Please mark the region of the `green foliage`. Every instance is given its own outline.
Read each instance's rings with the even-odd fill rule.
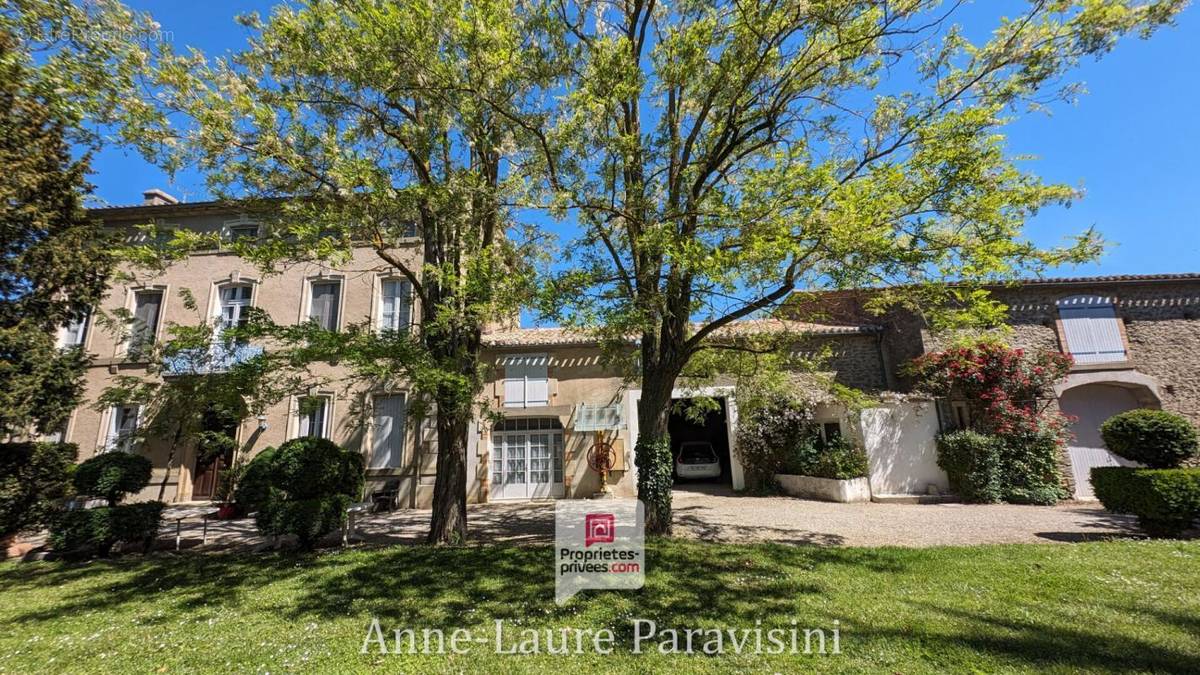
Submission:
[[[1200,515],[1200,468],[1176,469],[1145,469],[1126,467],[1096,467],[1091,470],[1091,483],[1097,497],[1107,510],[1116,512],[1137,515],[1141,526],[1153,536],[1173,537],[1191,526]]]
[[[842,480],[867,477],[869,473],[869,464],[866,452],[857,444],[848,438],[840,437],[829,441],[823,441],[818,438],[807,444],[796,444],[804,453],[789,456],[783,467],[785,473],[823,478]]]
[[[206,461],[231,454],[237,447],[236,440],[227,433],[215,431],[201,431],[196,436],[196,451],[198,459]]]
[[[278,449],[268,448],[251,460],[236,490],[236,502],[248,512],[256,512],[256,524],[263,534],[271,536],[290,534],[297,535],[301,549],[309,550],[325,535],[337,528],[346,518],[345,508],[361,495],[364,477],[364,463],[361,453],[344,450],[325,438],[297,438],[283,444]]]
[[[54,103],[56,94],[37,88],[39,70],[26,63],[28,45],[21,44],[14,29],[0,13],[0,168],[0,302],[0,415],[0,434],[18,434],[33,429],[43,433],[61,429],[80,396],[82,373],[88,359],[77,349],[58,351],[57,329],[85,316],[86,308],[102,298],[113,263],[108,238],[83,210],[82,198],[91,188],[86,182],[87,158],[74,159],[65,135],[73,122]]]
[[[647,533],[662,534],[669,534],[671,529],[671,491],[673,484],[674,461],[670,449],[670,439],[665,435],[653,439],[648,433],[643,432],[639,437],[635,450],[635,462],[638,472],[638,497],[644,502]]]
[[[114,451],[97,455],[79,464],[72,473],[72,483],[78,494],[106,499],[110,506],[117,504],[125,494],[138,492],[148,485],[151,476],[152,464],[148,458],[127,452]]]
[[[1057,461],[1060,451],[1056,436],[1047,434],[1012,437],[984,434],[968,429],[941,434],[938,439],[938,464],[948,475],[951,489],[968,503],[993,503],[1002,501],[1033,504],[1053,504],[1066,497]]]
[[[971,431],[956,431],[938,436],[938,454],[937,463],[948,475],[951,489],[968,503],[994,503],[1002,500],[1004,492],[1002,486],[1001,442],[998,438]]]
[[[1176,468],[1198,454],[1197,434],[1191,424],[1181,416],[1163,410],[1137,409],[1114,415],[1102,424],[1100,430],[1107,448],[1121,457],[1144,464],[1151,468]]]
[[[812,405],[787,396],[775,395],[740,416],[737,432],[736,452],[745,472],[748,487],[758,489],[773,484],[775,474],[783,472],[785,466],[809,466],[815,461],[819,436]]]
[[[160,529],[162,512],[166,504],[158,501],[130,504],[112,505],[105,507],[64,511],[59,514],[51,529],[50,545],[56,552],[69,557],[107,556],[115,544],[121,542],[141,545],[143,551],[150,551]]]
[[[248,513],[258,512],[270,497],[276,456],[279,451],[276,447],[268,447],[257,454],[246,464],[246,468],[235,489],[234,501]]]
[[[1003,131],[1018,109],[1072,100],[1078,90],[1061,81],[1081,59],[1101,56],[1128,34],[1147,36],[1181,11],[1184,1],[1095,0],[1027,3],[974,43],[953,22],[962,4],[927,1],[688,3],[666,7],[578,0],[554,15],[566,25],[564,56],[571,61],[551,138],[567,148],[562,162],[548,152],[549,205],[556,213],[574,217],[582,231],[540,305],[547,314],[591,330],[615,353],[636,336],[641,382],[674,382],[699,352],[712,348],[724,326],[778,308],[797,288],[830,289],[891,285],[876,297],[881,305],[906,304],[953,323],[998,323],[1003,311],[980,286],[1095,257],[1102,250],[1099,236],[1088,230],[1062,247],[1040,248],[1024,237],[1023,225],[1038,209],[1074,200],[1076,189],[1043,182],[1007,151]],[[643,397],[639,415],[657,420],[669,401]],[[892,72],[914,75],[900,82]]]
[[[70,475],[78,452],[77,445],[65,443],[26,443],[0,444],[0,537],[26,530],[37,529],[49,526],[52,516],[63,501],[71,495]]]

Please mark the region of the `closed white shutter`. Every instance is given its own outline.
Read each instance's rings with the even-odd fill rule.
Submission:
[[[504,405],[508,407],[525,407],[525,365],[521,363],[513,363],[505,366],[504,397]]]
[[[1127,357],[1118,319],[1113,306],[1099,299],[1077,298],[1069,301],[1060,302],[1059,311],[1068,350],[1078,364],[1117,362],[1125,361]]]
[[[374,406],[370,468],[374,469],[397,468],[401,466],[406,422],[406,408],[404,395],[377,397]]]
[[[544,355],[509,356],[505,359],[504,402],[505,407],[526,407],[547,405],[549,400],[548,367],[548,358]]]
[[[548,369],[544,358],[537,363],[532,363],[526,366],[526,406],[532,406],[547,405],[549,398]]]

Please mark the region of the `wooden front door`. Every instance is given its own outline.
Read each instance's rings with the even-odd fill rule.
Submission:
[[[199,500],[212,499],[216,491],[221,472],[226,466],[226,459],[223,455],[203,461],[198,458],[193,471],[193,479],[192,500]]]

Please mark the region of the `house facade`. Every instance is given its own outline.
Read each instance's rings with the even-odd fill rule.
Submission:
[[[589,451],[599,443],[612,449],[615,460],[606,484],[618,495],[636,494],[637,387],[603,362],[598,345],[588,336],[557,328],[518,328],[499,322],[484,335],[484,360],[491,367],[481,400],[493,414],[472,424],[468,453],[468,502],[589,497],[601,489],[600,475],[589,466]],[[1076,440],[1062,461],[1078,496],[1088,498],[1087,468],[1115,461],[1098,440],[1098,424],[1112,414],[1134,407],[1164,407],[1200,423],[1200,320],[1200,274],[1044,280],[994,291],[1010,308],[1011,340],[1021,347],[1060,349],[1076,356],[1076,367],[1056,393],[1062,410],[1077,416]],[[103,304],[106,314],[124,308],[134,320],[124,336],[85,323],[63,329],[63,344],[81,344],[94,358],[86,377],[85,403],[73,413],[62,437],[79,445],[81,458],[127,446],[142,412],[134,407],[95,408],[92,403],[117,375],[146,373],[140,346],[166,338],[170,324],[237,322],[248,307],[261,308],[279,323],[315,321],[332,330],[366,322],[379,329],[411,330],[419,309],[406,281],[365,246],[356,250],[350,262],[335,269],[316,263],[297,264],[265,276],[224,247],[194,253],[158,274],[114,285]],[[778,318],[741,322],[726,329],[732,337],[743,331],[785,331],[794,336],[796,349],[821,355],[822,374],[830,380],[872,394],[875,404],[852,413],[832,402],[817,406],[822,433],[857,437],[869,453],[872,490],[876,495],[941,493],[949,487],[936,463],[935,436],[955,413],[913,393],[899,366],[943,343],[915,315],[898,311],[876,316],[863,311],[866,292],[800,294]],[[248,456],[299,436],[321,436],[365,453],[369,484],[394,483],[404,506],[422,508],[431,503],[438,448],[432,422],[409,414],[409,386],[403,381],[368,386],[356,383],[338,364],[315,364],[311,372],[321,383],[297,392],[230,432]],[[217,234],[223,242],[261,235],[259,223],[233,205],[211,202],[180,204],[161,192],[149,191],[142,205],[94,210],[107,226],[133,232],[143,223]],[[719,381],[700,389],[677,388],[675,399],[706,396],[720,405],[700,423],[674,414],[670,426],[673,443],[710,443],[721,464],[719,481],[740,489],[744,482],[735,447],[737,419],[736,384]],[[165,481],[167,501],[186,502],[211,500],[229,457],[200,458],[193,447],[183,447],[168,473],[166,442],[148,438],[136,449],[152,459],[155,474],[141,498],[155,498]],[[415,237],[392,242],[393,253],[419,267],[421,244]],[[179,294],[186,289],[196,300],[197,310],[187,309]]]
[[[1161,408],[1181,415],[1200,427],[1200,274],[1163,274],[1057,278],[1024,281],[1018,285],[991,287],[992,295],[1006,306],[1009,331],[1005,339],[1016,348],[1055,350],[1070,354],[1075,362],[1067,379],[1055,387],[1053,405],[1074,418],[1072,440],[1061,461],[1064,474],[1076,498],[1093,499],[1088,479],[1090,468],[1124,462],[1105,449],[1099,431],[1100,424],[1113,415],[1135,408]],[[884,349],[891,363],[900,364],[945,346],[949,336],[936,334],[915,313],[899,310],[875,317],[863,309],[870,291],[843,291],[800,295],[790,306],[792,315],[837,322],[872,321],[881,326]],[[912,386],[898,373],[894,378],[897,390],[908,390]],[[941,411],[952,419],[966,414],[962,408]],[[943,420],[942,425],[957,426],[966,420]]]
[[[187,502],[211,500],[230,457],[202,458],[193,447],[181,447],[168,468],[169,446],[165,439],[146,438],[132,448],[134,431],[146,422],[137,406],[95,407],[95,401],[117,376],[148,374],[143,347],[168,338],[170,325],[237,323],[249,307],[261,309],[281,324],[314,321],[334,330],[365,322],[379,329],[411,329],[420,309],[406,282],[367,247],[356,249],[350,262],[335,269],[317,263],[295,264],[265,276],[228,249],[227,242],[263,235],[254,217],[234,205],[212,202],[178,203],[162,192],[148,191],[143,204],[93,210],[105,225],[137,238],[140,224],[154,223],[159,230],[186,229],[217,235],[223,245],[195,252],[161,272],[114,284],[102,305],[105,315],[124,309],[133,320],[120,334],[93,321],[63,328],[63,345],[80,345],[93,356],[85,380],[85,402],[72,415],[61,437],[79,446],[81,460],[100,452],[135,449],[152,459],[155,473],[140,498],[155,498],[163,485],[167,501]],[[484,360],[492,367],[480,401],[495,414],[472,425],[468,454],[468,501],[589,497],[601,489],[600,476],[588,464],[589,450],[599,442],[608,445],[615,459],[606,484],[618,496],[637,492],[632,450],[636,441],[638,388],[602,362],[599,346],[587,336],[556,328],[517,329],[499,321],[484,335]],[[409,415],[408,384],[400,380],[369,388],[350,379],[342,366],[320,363],[310,367],[317,385],[291,395],[229,432],[247,456],[299,436],[322,436],[365,453],[369,483],[397,483],[402,505],[419,508],[431,504],[438,449],[432,421]],[[889,387],[880,331],[872,325],[841,326],[762,320],[739,323],[729,331],[785,330],[797,336],[797,348],[825,355],[829,377],[855,388],[881,392]],[[734,386],[727,382],[697,390],[678,389],[677,398],[704,395],[720,401],[720,410],[701,425],[673,418],[673,436],[713,442],[720,455],[723,481],[741,488],[742,476],[733,446],[737,412]],[[421,245],[416,237],[392,243],[393,252],[419,268]],[[823,406],[819,414],[831,433],[845,425],[835,406]],[[186,306],[180,294],[185,291],[195,299],[195,310]]]

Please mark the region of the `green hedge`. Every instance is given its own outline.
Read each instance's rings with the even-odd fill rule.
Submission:
[[[1054,504],[1066,496],[1057,462],[1059,447],[1057,440],[1049,434],[1020,437],[1004,437],[964,430],[942,434],[938,439],[938,465],[947,473],[951,489],[965,501],[971,503],[988,503],[1007,502],[1025,504]]]
[[[362,494],[364,463],[361,453],[344,450],[327,439],[301,438],[286,442],[278,448],[269,448],[260,453],[249,462],[235,493],[235,501],[247,512],[255,512],[257,528],[265,535],[272,536],[290,534],[296,535],[301,549],[311,549],[321,538],[341,525],[346,516],[345,509]]]
[[[1198,444],[1196,431],[1188,421],[1180,416],[1162,410],[1136,409],[1113,416],[1101,424],[1101,433],[1107,448],[1121,457],[1144,464],[1151,468],[1176,468],[1197,454]]]
[[[1096,467],[1091,470],[1091,483],[1097,497],[1107,510],[1138,516],[1139,524],[1151,535],[1173,537],[1189,527],[1200,514],[1200,468],[1178,469],[1149,469],[1125,467]]]
[[[77,445],[65,443],[25,443],[0,444],[0,536],[47,527],[52,523],[52,517],[63,501],[72,496],[70,476],[77,456]]]
[[[838,438],[828,442],[819,440],[810,444],[799,444],[795,445],[796,452],[786,458],[783,468],[783,473],[841,480],[865,477],[869,474],[868,459],[864,450],[846,438]]]
[[[145,552],[152,547],[160,528],[162,512],[165,504],[156,501],[60,512],[51,531],[50,544],[54,550],[67,557],[107,556],[117,542],[140,544]]]
[[[110,506],[116,505],[125,494],[138,492],[149,484],[152,466],[148,458],[127,452],[114,451],[97,455],[85,461],[77,466],[72,477],[73,485],[79,494],[106,499]]]

